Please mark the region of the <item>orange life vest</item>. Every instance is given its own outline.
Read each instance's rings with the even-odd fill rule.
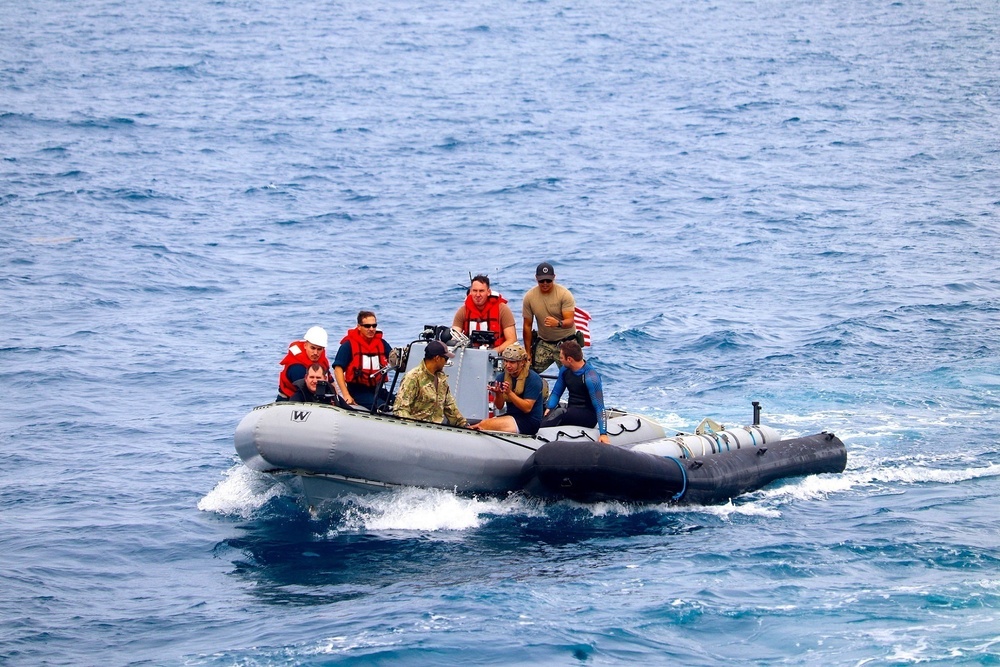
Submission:
[[[465,299],[465,315],[464,332],[468,335],[477,330],[495,332],[494,347],[499,346],[504,340],[500,317],[501,304],[507,303],[506,299],[498,295],[490,293],[481,310],[474,304],[471,294]]]
[[[372,387],[379,385],[378,371],[386,366],[388,362],[382,332],[378,331],[370,342],[365,338],[357,328],[351,328],[340,343],[350,342],[352,354],[351,360],[345,371],[346,381]]]
[[[289,367],[296,364],[301,364],[307,369],[314,363],[318,363],[323,366],[328,377],[330,365],[324,349],[321,353],[318,361],[314,362],[310,359],[306,352],[304,340],[299,340],[291,343],[285,356],[280,363],[283,367],[279,377],[279,393],[286,397],[292,396],[297,390],[292,381],[287,378],[286,372]]]

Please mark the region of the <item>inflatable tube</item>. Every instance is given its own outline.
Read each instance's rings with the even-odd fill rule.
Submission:
[[[681,434],[668,438],[640,443],[630,448],[634,451],[643,452],[663,457],[691,458],[719,453],[749,447],[758,447],[779,441],[781,437],[775,429],[767,426],[755,425],[696,434]]]
[[[738,495],[758,489],[778,479],[814,474],[842,472],[846,466],[846,449],[840,439],[828,432],[781,441],[760,447],[739,449],[690,459],[666,457],[595,443],[557,441],[543,445],[526,462],[522,471],[524,488],[529,494],[553,498],[567,498],[583,502],[610,500],[704,504],[725,502]]]
[[[289,473],[300,476],[310,503],[345,493],[405,486],[442,488],[470,494],[500,494],[519,490],[523,465],[539,446],[549,441],[591,442],[599,436],[596,428],[564,426],[541,429],[537,437],[506,433],[470,430],[325,405],[282,401],[255,408],[238,425],[234,438],[235,450],[247,466],[262,473]],[[662,426],[640,415],[613,412],[607,423],[613,444],[625,446],[664,438]]]

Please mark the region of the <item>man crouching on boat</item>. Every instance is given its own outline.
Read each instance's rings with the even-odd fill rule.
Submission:
[[[292,402],[319,403],[330,404],[336,396],[332,391],[330,384],[327,380],[327,375],[323,365],[315,363],[308,368],[306,376],[302,379],[296,381],[292,384],[296,387],[296,391],[288,400]]]
[[[532,435],[537,433],[542,418],[543,400],[543,382],[540,376],[529,367],[527,351],[519,343],[513,343],[502,352],[501,357],[504,361],[504,371],[496,377],[497,392],[496,401],[496,409],[502,409],[506,404],[507,414],[486,419],[471,427],[476,430],[485,430]]]
[[[394,416],[436,423],[447,423],[453,426],[466,428],[470,425],[458,409],[456,401],[450,390],[447,376],[443,371],[448,359],[455,356],[444,344],[436,340],[432,340],[426,345],[423,362],[404,376],[393,406]]]
[[[599,442],[610,445],[610,440],[607,430],[607,414],[603,400],[602,379],[596,370],[584,359],[581,346],[576,340],[564,341],[560,346],[560,371],[554,387],[548,399],[542,423],[543,427],[567,425],[576,425],[588,428],[598,427],[599,431]],[[565,409],[558,407],[559,400],[563,392],[568,390],[569,395]]]

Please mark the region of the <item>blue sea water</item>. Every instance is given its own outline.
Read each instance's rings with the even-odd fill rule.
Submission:
[[[25,0],[3,3],[0,44],[0,663],[8,665],[651,664],[1000,664],[1000,540],[995,507],[1000,488],[1000,49],[998,4],[969,0],[423,1],[278,3],[271,0]],[[846,473],[783,481],[718,507],[578,505],[413,489],[351,501],[314,516],[284,487],[243,467],[233,453],[232,430],[249,408],[272,399],[284,346],[316,323],[339,335],[361,307],[374,309],[390,344],[405,344],[427,323],[449,323],[470,274],[485,271],[515,304],[544,259],[594,317],[589,357],[604,376],[607,401],[689,431],[705,416],[740,425],[761,400],[765,422],[790,435],[832,430],[849,446]]]

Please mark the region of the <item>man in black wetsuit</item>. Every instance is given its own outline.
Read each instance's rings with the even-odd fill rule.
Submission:
[[[600,375],[583,357],[582,348],[576,340],[563,342],[560,346],[560,358],[561,366],[558,378],[546,404],[545,416],[542,421],[541,426],[577,425],[589,428],[597,427],[599,431],[599,442],[610,445],[610,440],[607,430],[607,413],[604,405],[602,381]],[[566,408],[557,408],[562,393],[567,390],[569,394]]]

